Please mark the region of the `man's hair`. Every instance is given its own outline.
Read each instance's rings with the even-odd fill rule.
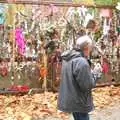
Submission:
[[[79,37],[76,41],[76,47],[81,49],[81,50],[85,49],[83,48],[87,46],[91,49],[92,49],[93,45],[92,39],[87,35],[83,35],[85,36]]]

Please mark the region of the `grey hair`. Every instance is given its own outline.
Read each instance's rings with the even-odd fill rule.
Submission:
[[[76,47],[81,49],[81,50],[85,49],[83,48],[87,46],[91,49],[93,48],[93,42],[91,38],[87,35],[83,35],[85,36],[79,37],[76,41]]]

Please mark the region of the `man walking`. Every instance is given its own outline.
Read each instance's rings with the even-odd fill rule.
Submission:
[[[87,59],[92,49],[93,45],[92,41],[90,37],[86,35],[83,36],[77,39],[76,44],[76,48],[67,52],[64,52],[62,55],[62,62],[61,79],[59,91],[58,100],[58,109],[61,111],[65,112],[72,113],[74,120],[89,120],[89,115],[88,113],[93,110],[93,104],[92,93],[91,91],[95,86],[96,81],[92,73],[91,72],[90,65]]]

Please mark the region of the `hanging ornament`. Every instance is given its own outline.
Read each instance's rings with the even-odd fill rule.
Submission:
[[[85,16],[87,11],[88,11],[87,8],[86,8],[83,6],[79,7],[78,10],[79,16]]]
[[[42,16],[46,16],[44,17],[49,16],[53,16],[53,15],[58,13],[59,10],[55,5],[51,4],[50,5],[43,8],[41,8],[42,14]]]
[[[120,33],[120,26],[117,26],[117,32]]]
[[[40,18],[41,19],[42,19],[47,16],[50,16],[48,15],[52,12],[48,9],[50,9],[49,6],[42,6],[42,4],[38,10],[37,8],[37,12],[41,11]]]
[[[116,8],[118,10],[120,10],[120,2],[118,2]]]
[[[35,20],[40,17],[41,13],[42,13],[39,6],[33,6],[33,7],[32,11],[33,15],[32,19]]]
[[[51,13],[56,14],[54,13],[58,13],[58,8],[52,4],[49,6],[49,7],[51,11]]]
[[[47,69],[45,67],[41,67],[40,70],[40,74],[41,78],[45,78],[43,77],[47,75]]]
[[[85,18],[84,25],[84,27],[86,27],[89,21],[92,20],[93,20],[94,16],[92,16],[92,15],[88,13]]]
[[[19,81],[21,78],[21,76],[19,74],[18,77]]]
[[[110,26],[111,20],[106,18],[104,20],[103,31],[103,35],[107,35],[110,29]]]

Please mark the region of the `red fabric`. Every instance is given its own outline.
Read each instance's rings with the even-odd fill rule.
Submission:
[[[29,88],[29,87],[25,85],[17,85],[19,86],[15,85],[13,85],[9,87],[8,90],[13,91],[24,91],[24,92],[30,89]]]
[[[108,65],[105,61],[102,66],[102,69],[103,73],[108,73]]]

